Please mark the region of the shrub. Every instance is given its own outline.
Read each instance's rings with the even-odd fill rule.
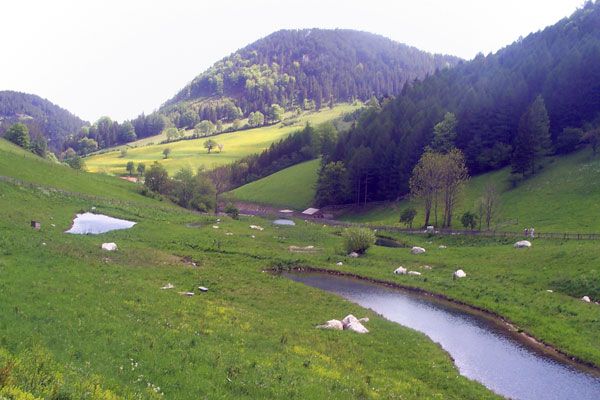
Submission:
[[[239,217],[239,212],[238,208],[234,205],[230,203],[230,204],[227,205],[224,211],[228,215],[232,218],[237,220]]]
[[[350,228],[345,231],[343,235],[345,239],[345,246],[347,253],[355,252],[359,254],[364,254],[371,245],[375,243],[375,235],[372,230],[364,228]]]
[[[406,209],[401,213],[399,221],[403,223],[407,226],[411,228],[412,228],[414,219],[417,214],[416,208],[410,207]]]
[[[462,215],[461,220],[462,225],[466,228],[470,228],[471,230],[475,229],[475,227],[477,223],[477,215],[469,211],[467,211]]]

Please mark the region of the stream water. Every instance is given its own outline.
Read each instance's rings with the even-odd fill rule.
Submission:
[[[511,333],[497,323],[480,315],[472,314],[460,307],[431,297],[351,278],[322,273],[302,273],[290,272],[283,275],[292,280],[339,295],[366,308],[371,309],[389,320],[422,332],[441,345],[453,358],[461,374],[479,382],[498,394],[512,399],[531,400],[557,400],[561,399],[600,400],[600,376],[561,361],[520,340],[517,333]]]

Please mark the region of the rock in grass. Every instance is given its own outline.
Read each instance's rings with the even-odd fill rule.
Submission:
[[[456,278],[465,278],[467,275],[461,268],[453,273],[453,277]]]
[[[351,252],[348,256],[351,258],[358,258],[359,256],[359,254],[355,252]]]
[[[163,290],[166,290],[174,288],[174,285],[170,284],[172,283],[168,283],[164,286],[160,288]]]
[[[339,266],[343,266],[343,262],[339,261],[341,262],[337,262],[336,265]]]
[[[395,271],[394,269],[394,274],[400,275],[404,275],[407,274],[407,269],[401,266],[402,267],[398,267]]]
[[[118,248],[116,244],[117,243],[103,243],[101,246],[102,249],[108,251],[116,251]]]
[[[357,320],[352,322],[345,326],[346,331],[347,330],[354,331],[354,332],[364,334],[369,332],[367,328],[360,322]]]
[[[264,228],[260,226],[256,225],[250,225],[250,229],[252,229],[262,231],[264,230]]]
[[[426,252],[426,250],[424,248],[415,246],[416,247],[412,247],[411,252],[411,254],[417,255],[418,254],[422,254]]]
[[[343,324],[341,321],[333,319],[328,321],[324,324],[322,325],[318,325],[317,328],[322,329],[341,330],[345,329],[344,328]]]
[[[358,322],[358,320],[354,315],[350,314],[341,320],[344,327],[345,329],[350,323],[354,322]]]
[[[209,289],[205,287],[201,286],[199,286],[198,289],[200,292],[207,292]]]
[[[219,229],[219,226],[217,225],[213,225],[212,228],[215,229]]]
[[[591,303],[591,300],[589,296],[584,296],[580,299],[583,301],[587,303]]]
[[[530,242],[526,240],[521,240],[523,241],[519,241],[514,244],[514,247],[518,249],[523,248],[529,248],[532,246],[531,242]]]
[[[445,249],[448,247],[444,245],[441,245],[440,244],[439,249]]]
[[[415,271],[408,271],[408,275],[419,276],[421,275],[421,272]]]

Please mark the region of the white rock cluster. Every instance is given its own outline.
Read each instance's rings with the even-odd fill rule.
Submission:
[[[327,321],[325,324],[319,325],[316,327],[320,329],[343,330],[347,330],[363,334],[369,332],[367,328],[362,324],[370,320],[366,318],[357,319],[354,315],[350,314],[340,321],[335,319]]]
[[[412,247],[411,252],[411,254],[417,255],[418,254],[422,254],[426,252],[426,250],[424,248],[415,246],[416,247]]]
[[[526,240],[521,240],[523,241],[519,241],[514,244],[514,247],[518,249],[523,248],[529,248],[532,246],[531,242],[530,242]]]
[[[461,268],[453,273],[453,277],[456,278],[465,278],[467,275]]]
[[[108,251],[116,251],[118,248],[116,244],[117,243],[103,243],[101,246],[102,249]]]

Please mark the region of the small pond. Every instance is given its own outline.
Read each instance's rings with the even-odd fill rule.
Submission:
[[[294,226],[296,225],[294,221],[293,220],[285,219],[278,219],[273,221],[273,224],[277,225],[286,226]]]
[[[518,334],[510,332],[489,318],[471,313],[455,305],[426,296],[350,278],[321,273],[292,273],[283,273],[289,279],[339,295],[362,306],[373,310],[389,320],[422,332],[441,345],[453,358],[461,374],[469,378],[480,382],[493,391],[511,399],[532,400],[562,400],[566,399],[589,400],[600,400],[600,376],[587,370],[581,369],[547,354],[523,341]]]
[[[117,230],[129,229],[135,225],[135,222],[115,218],[104,215],[86,212],[82,214],[77,214],[70,229],[65,232],[65,233],[85,235],[86,234],[99,234]]]

